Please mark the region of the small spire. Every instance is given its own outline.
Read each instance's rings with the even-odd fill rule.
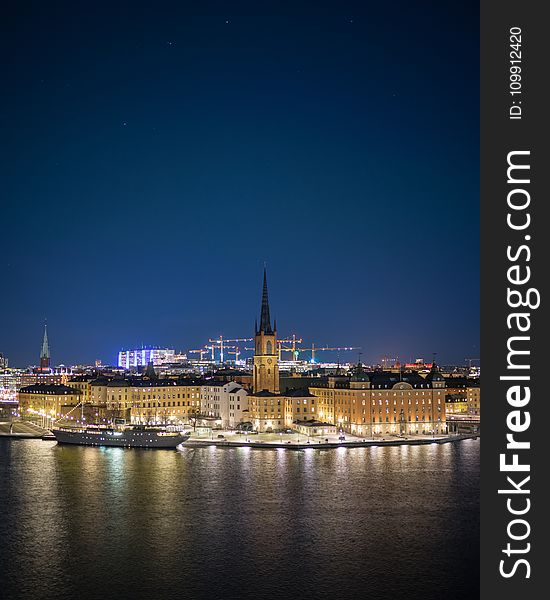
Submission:
[[[45,322],[44,329],[44,333],[41,351],[40,358],[40,371],[47,371],[50,367],[50,352],[47,331],[47,322]]]
[[[43,340],[41,353],[40,357],[41,359],[45,358],[49,359],[50,357],[48,338],[47,331],[47,322],[45,322]]]

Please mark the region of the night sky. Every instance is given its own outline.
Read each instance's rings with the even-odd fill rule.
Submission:
[[[479,356],[479,113],[478,2],[313,3],[101,2],[21,3],[2,19],[3,90],[2,94],[0,348],[14,367],[38,363],[44,321],[47,317],[53,363],[114,362],[119,349],[149,344],[180,349],[199,348],[213,336],[250,337],[259,312],[263,264],[267,263],[271,306],[281,337],[294,333],[317,345],[363,346],[363,362],[377,362],[384,354],[405,360],[436,355],[444,365]],[[340,358],[357,361],[356,352]]]

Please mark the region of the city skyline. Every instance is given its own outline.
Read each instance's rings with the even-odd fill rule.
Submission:
[[[327,357],[325,361],[317,355],[316,362],[334,362],[334,356],[338,362],[352,364],[360,362],[373,365],[381,364],[387,361],[396,361],[401,364],[419,359],[436,359],[437,351],[425,353],[420,352],[404,355],[397,352],[376,355],[374,348],[371,353],[362,347],[350,347],[337,350],[327,351]],[[254,337],[236,340],[221,334],[213,339],[208,337],[208,343],[195,346],[204,349],[206,358],[213,356],[217,362],[222,362],[221,347],[216,345],[217,340],[222,339],[227,343],[232,342],[239,342],[241,358],[251,358],[253,354],[253,347],[247,347],[246,342],[252,344]],[[308,356],[313,361],[314,355],[311,351],[313,346],[316,352],[325,352],[329,344],[321,344],[301,339],[297,334],[293,333],[288,336],[279,337],[282,341],[284,349],[288,350],[289,346],[285,337],[296,337],[296,349],[300,352],[300,360],[307,360]],[[171,349],[178,353],[199,352],[189,346],[170,346],[159,344],[147,344],[142,343],[120,349],[115,353],[119,355],[124,351],[138,350]],[[47,328],[47,321],[45,321],[40,353],[40,359],[37,363],[41,369],[49,369],[51,357]],[[55,364],[64,365],[91,364],[98,359],[106,365],[117,366],[117,359],[96,356],[94,360],[88,362],[82,361],[54,361],[51,366]],[[264,265],[262,304],[260,320],[264,318],[263,314],[267,291],[266,266]],[[466,357],[461,361],[441,361],[441,357],[437,358],[437,362],[447,364],[467,364],[469,360],[479,361],[479,357]],[[225,362],[233,362],[228,357],[227,350],[236,347],[233,345],[226,346]],[[254,335],[256,335],[258,320],[256,317],[254,327]],[[36,364],[31,361],[28,366]]]
[[[44,319],[48,319],[52,364],[91,363],[97,358],[113,362],[119,349],[142,343],[185,349],[201,347],[210,336],[251,337],[263,261],[269,267],[271,303],[282,335],[296,334],[317,344],[360,346],[366,362],[384,355],[431,358],[434,351],[443,362],[463,364],[466,357],[479,357],[478,75],[475,6],[430,6],[425,13],[403,2],[397,7],[349,5],[331,11],[296,9],[284,18],[278,13],[249,14],[241,5],[201,12],[182,5],[169,12],[137,10],[84,17],[77,8],[61,11],[38,6],[27,17],[14,19],[3,38],[9,49],[5,103],[6,131],[4,232],[0,241],[4,290],[0,297],[0,351],[15,365],[37,364]]]

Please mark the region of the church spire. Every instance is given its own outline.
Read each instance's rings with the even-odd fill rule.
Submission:
[[[41,352],[40,357],[40,366],[41,370],[48,370],[50,367],[50,354],[48,338],[47,331],[47,324],[45,323],[44,329],[44,333]]]
[[[272,334],[273,332],[271,327],[269,306],[268,293],[267,278],[266,269],[264,266],[264,271],[263,288],[261,309],[260,326],[260,330],[267,334]]]
[[[253,375],[253,393],[267,392],[275,395],[279,394],[279,377],[276,328],[272,328],[270,314],[270,310],[268,296],[267,275],[265,265],[264,266],[263,287],[260,320],[255,322],[255,345]],[[252,406],[252,413],[257,410]]]

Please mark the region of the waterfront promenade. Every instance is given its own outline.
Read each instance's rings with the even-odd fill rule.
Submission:
[[[477,438],[480,434],[437,435],[393,436],[389,435],[372,438],[367,438],[344,434],[344,439],[340,439],[341,435],[335,435],[308,437],[302,434],[295,433],[285,434],[270,433],[258,434],[237,434],[233,432],[223,432],[215,431],[211,434],[193,435],[178,447],[192,448],[212,446],[224,448],[247,447],[265,449],[277,449],[300,450],[311,448],[320,449],[327,449],[343,447],[366,447],[439,444],[449,443],[467,439]]]
[[[0,422],[0,437],[24,439],[40,439],[43,435],[47,433],[47,430],[40,427],[29,421],[14,421],[10,422]]]
[[[270,449],[302,450],[310,448],[320,449],[386,446],[441,444],[479,437],[479,433],[475,434],[431,435],[416,435],[404,436],[390,435],[368,438],[346,434],[336,434],[309,437],[299,433],[251,433],[239,434],[234,431],[213,430],[208,432],[192,432],[189,440],[180,444],[180,448],[216,447],[225,448],[247,447],[251,448]],[[0,438],[25,439],[41,439],[48,431],[32,423],[25,421],[13,421],[13,423],[7,422],[0,422]]]

